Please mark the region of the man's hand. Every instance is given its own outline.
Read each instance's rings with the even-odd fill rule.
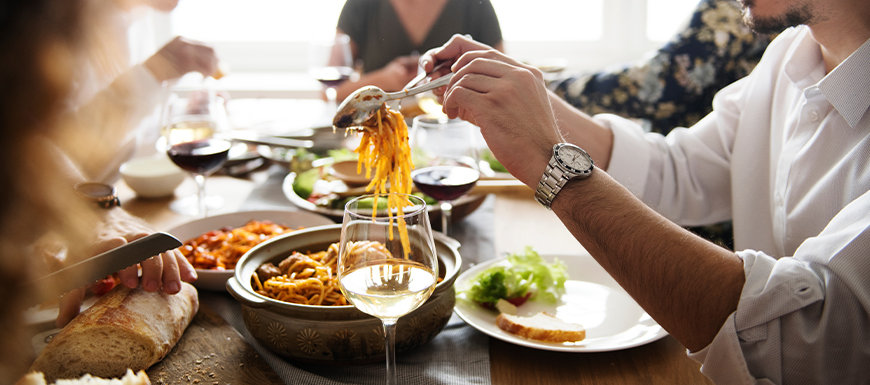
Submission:
[[[550,155],[553,144],[561,141],[549,97],[541,71],[507,56],[499,51],[460,35],[455,35],[445,46],[431,50],[424,55],[421,60],[424,70],[431,71],[438,62],[452,62],[453,79],[443,91],[443,110],[451,118],[459,117],[480,127],[488,146],[499,161],[516,177],[529,186],[535,186],[543,172]]]

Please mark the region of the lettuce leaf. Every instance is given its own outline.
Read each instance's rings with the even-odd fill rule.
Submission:
[[[524,251],[508,255],[506,263],[492,266],[481,272],[471,280],[472,284],[469,288],[458,293],[468,299],[486,308],[494,308],[496,303],[500,299],[504,299],[520,305],[526,299],[539,300],[549,303],[555,303],[564,291],[564,285],[567,278],[567,274],[564,264],[558,259],[551,263],[547,263],[536,251],[527,246]]]

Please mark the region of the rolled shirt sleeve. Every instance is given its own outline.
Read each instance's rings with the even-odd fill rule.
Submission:
[[[867,215],[870,210],[870,191],[844,208],[817,237],[810,238],[799,247],[794,256],[776,259],[757,251],[745,250],[737,253],[743,260],[746,279],[737,310],[726,321],[712,342],[705,348],[688,355],[702,364],[702,372],[717,383],[753,384],[781,383],[848,384],[866,382],[866,367],[870,359],[870,279],[870,220]]]

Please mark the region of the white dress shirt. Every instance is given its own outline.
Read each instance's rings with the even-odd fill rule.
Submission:
[[[870,172],[870,39],[826,76],[818,44],[805,26],[788,29],[775,39],[752,74],[717,93],[713,112],[690,129],[676,129],[666,137],[652,133],[644,134],[639,126],[611,115],[599,115],[594,118],[614,131],[614,148],[608,172],[650,206],[681,225],[698,225],[733,219],[736,253],[743,259],[746,280],[736,312],[728,318],[711,344],[690,356],[702,363],[702,372],[718,383],[788,383],[843,384],[866,383],[870,375]]]

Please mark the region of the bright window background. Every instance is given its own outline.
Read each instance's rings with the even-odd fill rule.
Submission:
[[[664,41],[669,39],[681,28],[685,25],[691,12],[698,3],[699,0],[646,0],[647,4],[647,27],[646,34],[649,39],[655,41]]]
[[[172,34],[187,36],[204,41],[239,42],[259,41],[266,42],[306,41],[313,36],[328,36],[334,34],[338,16],[345,0],[183,0],[170,15]]]
[[[506,41],[592,41],[601,39],[603,30],[603,10],[604,0],[539,0],[535,1],[521,0],[491,0],[499,18],[503,36]]]
[[[558,61],[574,71],[589,71],[620,63],[637,60],[669,39],[683,26],[699,0],[535,0],[491,0],[499,18],[508,54],[531,63],[551,64]],[[264,78],[278,73],[299,74],[306,72],[307,41],[332,37],[338,17],[345,0],[183,0],[170,15],[156,15],[151,20],[156,42],[167,41],[173,36],[182,35],[212,44],[232,74],[260,74]]]

